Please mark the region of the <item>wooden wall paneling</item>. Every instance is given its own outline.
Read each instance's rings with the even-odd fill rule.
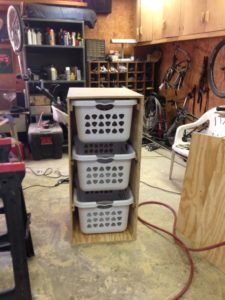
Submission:
[[[189,52],[191,57],[191,65],[189,70],[185,77],[182,89],[178,92],[176,96],[173,90],[169,89],[167,91],[163,89],[160,93],[165,96],[167,100],[172,99],[180,99],[184,98],[187,93],[191,91],[194,85],[198,83],[201,73],[203,60],[204,56],[210,56],[214,48],[223,38],[219,37],[215,38],[211,38],[196,40],[184,41],[178,42],[168,43],[156,45],[162,49],[163,54],[159,72],[159,81],[161,84],[166,71],[171,64],[173,54],[176,47],[178,46],[185,50]],[[209,98],[209,108],[225,104],[225,100],[218,97],[214,95],[210,89]],[[149,46],[142,46],[136,47],[136,55],[144,57],[154,49],[154,44]],[[205,100],[207,99],[203,96],[203,107],[201,111],[199,110],[199,106],[197,103],[195,109],[195,115],[198,116],[202,115],[204,112]],[[170,119],[174,115],[175,109],[170,103],[167,106],[170,112],[168,118]],[[192,99],[189,102],[189,110],[191,113],[192,107]]]
[[[205,30],[205,22],[204,22],[206,7],[206,0],[197,0],[199,1],[193,0],[182,0],[181,3],[181,23],[180,34],[182,35],[186,35],[204,32]]]
[[[178,219],[177,228],[179,232],[192,242],[192,247],[197,248],[215,244],[225,240],[225,225],[224,221],[225,213],[225,189],[224,185],[225,179],[225,140],[221,138],[199,134],[194,134],[192,140],[183,187],[178,215]],[[208,260],[224,272],[225,272],[225,248],[222,247],[214,250],[203,252],[202,255]]]
[[[136,14],[136,0],[122,0],[124,1],[116,0],[112,0],[112,13],[108,15],[97,15],[97,22],[95,28],[91,29],[85,26],[85,38],[96,39],[105,39],[106,45],[106,52],[108,53],[110,49],[120,51],[122,47],[118,44],[111,44],[110,41],[113,38],[136,38],[135,14]],[[125,54],[129,55],[133,53],[133,46],[125,45]]]

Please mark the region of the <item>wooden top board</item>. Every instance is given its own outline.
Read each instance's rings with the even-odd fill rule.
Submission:
[[[108,98],[117,98],[121,99],[126,98],[141,98],[145,97],[143,95],[126,88],[88,88],[90,87],[84,88],[78,88],[70,87],[68,93],[67,98],[70,100],[80,99],[78,100],[86,99],[84,100],[90,99],[103,98],[101,99]]]

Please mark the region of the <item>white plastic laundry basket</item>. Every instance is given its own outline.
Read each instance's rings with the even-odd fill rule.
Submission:
[[[77,164],[79,184],[80,188],[84,191],[109,190],[117,190],[126,189],[128,185],[129,181],[131,162],[131,160],[135,157],[135,153],[131,145],[119,143],[84,144],[76,140],[74,149],[73,154],[73,158],[77,160]]]
[[[74,101],[72,106],[75,106],[75,113],[77,128],[79,139],[83,142],[121,142],[129,140],[130,133],[133,105],[137,104],[137,100],[103,100]]]
[[[94,233],[119,232],[124,231],[127,227],[128,218],[129,210],[129,205],[133,203],[133,197],[130,188],[122,191],[93,192],[83,192],[79,190],[75,190],[74,194],[74,198],[75,206],[78,207],[80,228],[82,232],[87,234]]]

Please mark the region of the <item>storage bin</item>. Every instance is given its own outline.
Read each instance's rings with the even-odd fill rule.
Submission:
[[[62,129],[59,124],[55,123],[50,126],[49,128],[45,128],[39,127],[37,123],[32,123],[29,125],[28,132],[28,138],[29,144],[34,161],[35,160],[45,159],[50,158],[58,159],[62,157],[63,134],[63,133]]]
[[[80,188],[84,191],[109,190],[119,190],[127,188],[129,180],[131,161],[135,156],[135,153],[131,145],[120,143],[82,144],[77,138],[75,141],[75,146],[73,152],[73,158],[77,161],[77,165],[79,184]]]
[[[87,234],[94,233],[119,232],[124,231],[127,227],[128,217],[129,211],[129,207],[133,202],[133,197],[131,192],[129,188],[122,191],[93,192],[83,192],[78,189],[74,191],[74,202],[76,207],[78,207],[79,219],[80,228],[82,232]]]
[[[79,139],[83,142],[121,142],[126,141],[130,138],[130,133],[132,114],[133,107],[137,102],[137,100],[106,100],[103,99],[99,100],[94,100],[74,101],[72,106],[75,106],[75,113],[77,129]]]

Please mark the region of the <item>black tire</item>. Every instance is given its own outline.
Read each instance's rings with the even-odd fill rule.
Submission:
[[[14,52],[18,55],[22,50],[24,42],[23,27],[22,19],[21,19],[19,11],[17,7],[12,5],[10,6],[9,7],[7,13],[7,27],[9,39]]]
[[[214,49],[211,55],[209,63],[208,72],[209,83],[212,90],[215,95],[221,98],[225,98],[225,79],[224,82],[224,90],[221,90],[221,89],[217,87],[214,76],[215,76],[214,71],[215,62],[217,58],[219,53],[224,46],[225,48],[225,40],[222,40]],[[220,70],[222,71],[221,74],[224,78],[225,75],[225,70]],[[222,73],[223,71],[223,75]],[[225,52],[224,53],[225,55]]]

